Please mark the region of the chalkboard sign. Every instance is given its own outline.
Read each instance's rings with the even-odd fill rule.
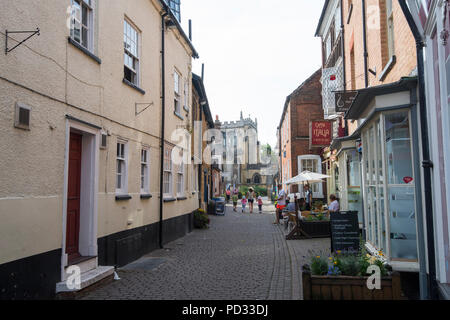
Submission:
[[[331,240],[331,249],[333,253],[339,250],[345,251],[346,250],[358,250],[360,243],[360,237],[358,217],[358,211],[344,211],[337,213],[331,213],[330,216]]]

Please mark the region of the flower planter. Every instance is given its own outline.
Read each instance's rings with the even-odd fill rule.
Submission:
[[[400,274],[394,271],[391,276],[381,278],[381,289],[369,290],[367,286],[367,281],[368,277],[348,276],[318,276],[312,275],[308,267],[304,266],[302,271],[303,289],[303,299],[306,300],[403,300],[401,289]]]
[[[330,226],[330,221],[326,220],[322,221],[309,221],[299,220],[298,225],[294,228],[290,234],[286,236],[286,240],[296,240],[316,238],[326,238],[331,237]]]

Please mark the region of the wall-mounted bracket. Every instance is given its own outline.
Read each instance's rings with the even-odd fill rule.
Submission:
[[[135,103],[135,116],[137,116],[143,112],[154,104],[153,102],[149,103]],[[138,107],[141,106],[145,106],[143,110],[138,111]]]
[[[26,41],[32,37],[37,34],[39,37],[40,33],[40,29],[38,28],[34,31],[10,31],[6,30],[5,49],[5,55],[12,51]],[[29,36],[15,46],[9,49],[8,46],[8,35],[11,34],[30,34]]]

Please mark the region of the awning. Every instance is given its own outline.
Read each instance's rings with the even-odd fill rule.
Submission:
[[[417,77],[402,77],[399,81],[392,83],[382,85],[378,86],[370,87],[358,90],[357,89],[358,93],[352,104],[349,109],[346,113],[344,118],[346,119],[355,120],[360,119],[361,116],[374,97],[403,91],[408,91],[417,86]]]

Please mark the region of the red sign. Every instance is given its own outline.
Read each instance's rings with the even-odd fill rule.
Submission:
[[[331,144],[332,132],[332,126],[331,122],[327,121],[312,121],[310,124],[310,145],[316,147],[325,147],[330,145]]]
[[[403,181],[407,184],[411,183],[414,179],[411,177],[405,177],[404,176]]]

